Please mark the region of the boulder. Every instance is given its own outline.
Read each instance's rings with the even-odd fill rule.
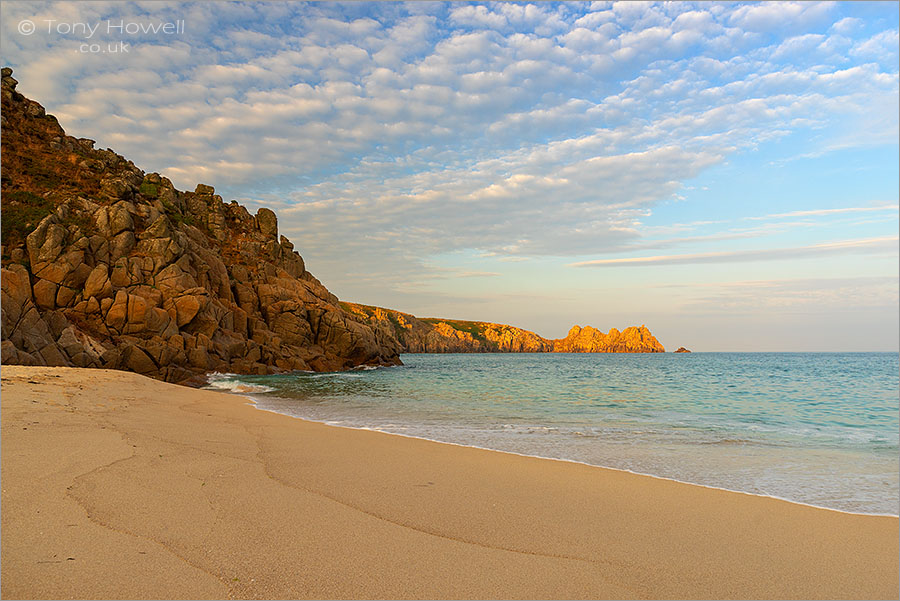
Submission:
[[[264,207],[257,210],[256,219],[259,230],[265,238],[272,240],[277,240],[278,233],[277,218],[274,212]]]
[[[64,248],[67,233],[65,229],[59,222],[57,215],[51,214],[43,219],[34,230],[26,237],[26,246],[29,257],[29,261],[33,269],[53,261],[60,255]]]
[[[150,355],[143,349],[135,345],[127,345],[122,349],[120,361],[128,370],[143,374],[152,374],[158,371],[158,367],[155,363]]]
[[[67,307],[72,305],[72,301],[76,298],[77,292],[73,289],[62,285],[58,287],[55,302],[56,306],[63,307]]]
[[[109,242],[109,257],[111,261],[115,261],[122,257],[126,257],[136,245],[136,241],[133,231],[126,230],[113,237]]]
[[[111,328],[119,332],[123,330],[128,317],[128,294],[123,290],[119,290],[116,294],[114,301],[106,313],[105,320],[107,325]]]
[[[112,286],[109,280],[108,266],[104,263],[99,263],[91,272],[84,283],[83,292],[83,297],[94,297],[97,299],[102,299],[112,294]]]
[[[124,179],[120,178],[111,178],[105,179],[101,182],[100,194],[106,197],[114,200],[123,199],[130,199],[132,195],[132,189]]]
[[[164,215],[160,215],[140,234],[139,239],[144,240],[154,238],[171,238],[173,235],[173,231],[169,219]]]
[[[3,316],[3,339],[7,339],[26,311],[32,304],[32,288],[30,282],[30,277],[26,268],[19,264],[12,264],[0,271],[0,310]]]
[[[199,312],[203,305],[204,297],[188,294],[172,299],[170,306],[174,309],[174,318],[179,328],[191,322]]]
[[[56,297],[58,285],[47,280],[42,279],[38,279],[33,288],[35,303],[39,308],[46,309],[54,309],[56,305]]]

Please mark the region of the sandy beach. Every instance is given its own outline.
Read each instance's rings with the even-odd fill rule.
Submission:
[[[526,457],[313,423],[258,410],[239,396],[187,388],[117,371],[7,366],[2,367],[2,597],[13,598],[898,598],[898,518],[855,515],[571,463]]]

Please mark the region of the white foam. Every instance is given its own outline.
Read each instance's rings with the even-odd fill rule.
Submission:
[[[265,393],[274,391],[276,389],[263,385],[239,381],[236,374],[214,372],[208,376],[208,384],[203,388],[217,390],[222,390],[240,394],[243,393]]]
[[[211,374],[209,387],[244,395],[254,407],[261,410],[335,427],[379,432],[385,434],[428,441],[438,443],[471,448],[554,461],[560,461],[622,472],[716,490],[772,499],[825,510],[854,515],[867,515],[887,517],[900,517],[895,513],[885,513],[858,511],[852,511],[819,505],[764,492],[752,492],[667,477],[620,467],[616,467],[583,461],[500,449],[433,438],[431,433],[424,435],[409,434],[395,431],[405,427],[398,424],[382,422],[353,425],[346,424],[343,420],[334,418],[320,419],[288,413],[282,410],[259,406],[257,400],[248,394],[268,392],[274,389],[261,385],[245,383],[234,380],[237,376],[233,374]],[[500,429],[511,429],[520,433],[530,432],[535,433],[552,428],[528,426],[514,424],[501,424]],[[338,374],[315,374],[319,377]],[[351,375],[346,372],[337,372],[344,376]],[[390,427],[394,430],[384,430]]]
[[[375,432],[392,436],[396,436],[467,448],[471,448],[517,456],[584,465],[596,468],[621,472],[714,490],[718,490],[755,497],[770,498],[780,501],[813,508],[823,510],[852,515],[859,515],[885,517],[900,517],[900,515],[891,513],[857,512],[816,505],[771,494],[762,494],[697,483],[673,478],[640,472],[628,469],[588,463],[583,461],[522,453],[436,439],[409,434],[381,430],[379,426],[352,426],[326,421],[322,421],[285,413],[272,409],[260,407],[256,400],[249,397],[254,407],[260,410],[310,422],[323,424],[332,427]]]

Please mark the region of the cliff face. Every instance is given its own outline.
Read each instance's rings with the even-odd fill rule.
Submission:
[[[146,174],[114,151],[93,149],[94,141],[70,137],[40,105],[16,92],[10,69],[2,69],[2,363],[121,368],[176,382],[212,370],[262,374],[291,369],[336,370],[363,364],[398,365],[399,342],[340,306],[337,298],[306,270],[302,259],[285,236],[279,237],[275,213],[263,208],[254,216],[236,202],[224,203],[211,186],[198,185],[194,192],[177,191],[169,180],[157,174]]]
[[[353,303],[342,303],[343,307],[370,325],[386,339],[395,339],[400,352],[417,353],[498,352],[547,352],[552,350],[552,343],[532,332],[511,326],[486,322],[477,322],[428,318],[418,318],[412,315],[388,309]]]
[[[276,214],[264,208],[253,215],[235,201],[225,204],[212,187],[201,184],[192,192],[177,191],[169,180],[155,173],[147,174],[113,151],[95,149],[93,140],[71,138],[39,104],[17,93],[10,69],[2,69],[2,260],[0,310],[2,363],[121,368],[176,382],[213,370],[261,374],[297,369],[323,371],[366,365],[399,365],[399,352],[664,352],[663,348],[644,326],[604,334],[593,328],[574,328],[564,340],[547,340],[530,331],[501,324],[426,318],[371,306],[342,303],[306,270],[302,259],[285,236],[279,236]]]
[[[510,326],[496,323],[422,318],[388,309],[352,303],[342,303],[343,307],[369,324],[385,339],[395,339],[400,352],[419,353],[500,352],[665,352],[664,348],[645,326],[627,328],[621,332],[614,328],[607,334],[589,326],[585,328],[575,325],[566,338],[553,340],[542,338],[533,332]]]

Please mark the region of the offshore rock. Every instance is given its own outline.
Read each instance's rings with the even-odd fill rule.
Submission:
[[[226,205],[211,186],[199,184],[192,193],[179,191],[163,175],[147,174],[111,150],[96,150],[93,141],[67,136],[55,118],[16,91],[11,69],[2,72],[3,247],[2,252],[2,344],[2,363],[114,368],[133,371],[169,381],[183,381],[210,370],[260,374],[296,369],[321,371],[345,369],[360,365],[398,365],[398,343],[341,306],[336,297],[305,269],[304,261],[285,237],[279,239],[276,214],[263,207],[255,217],[235,201]]]

